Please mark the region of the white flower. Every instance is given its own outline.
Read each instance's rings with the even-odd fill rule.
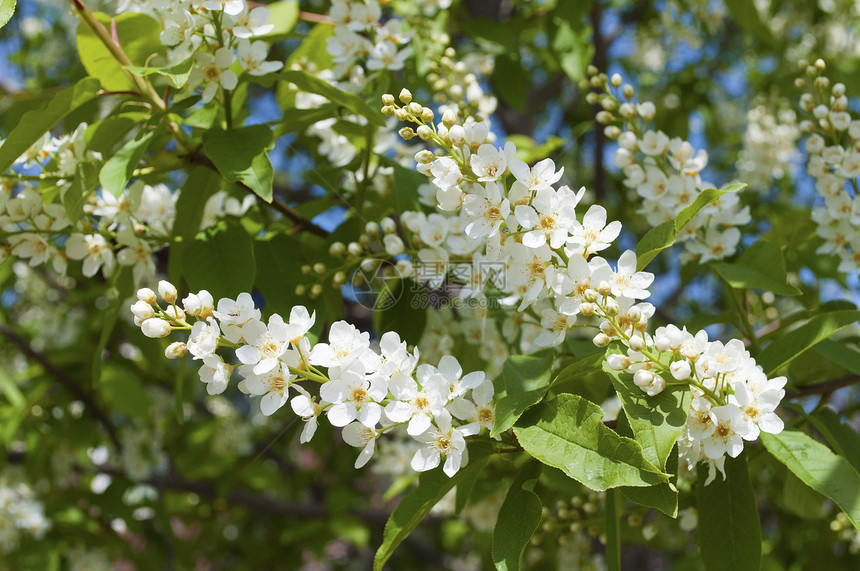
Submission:
[[[577,254],[585,255],[608,248],[621,231],[621,222],[615,221],[606,224],[607,212],[602,206],[592,205],[583,217],[582,224],[574,220],[570,234],[567,239],[568,247],[568,255]]]
[[[515,152],[513,148],[513,143],[508,142],[504,150],[498,149],[494,146],[490,144],[482,144],[478,149],[476,153],[471,155],[470,160],[471,167],[475,174],[478,175],[478,180],[484,182],[496,181],[503,176],[507,168],[507,163],[508,145]]]
[[[647,155],[652,156],[663,154],[666,150],[669,144],[669,139],[667,135],[661,131],[651,131],[647,131],[639,142],[639,147],[642,152]]]
[[[220,330],[217,322],[214,318],[210,317],[205,321],[198,321],[192,326],[188,342],[187,343],[188,351],[192,354],[194,359],[203,359],[208,356],[213,355],[218,346],[218,342],[220,337]]]
[[[361,332],[352,325],[342,321],[337,321],[330,327],[328,343],[319,343],[314,346],[309,355],[309,361],[315,365],[331,368],[335,367],[346,368],[357,362],[363,364],[362,373],[368,369],[373,370],[373,352],[369,350],[369,333]],[[326,398],[330,403],[331,399]]]
[[[410,436],[416,436],[425,432],[430,427],[432,418],[445,414],[444,407],[446,400],[446,384],[442,376],[436,373],[431,366],[425,364],[418,367],[418,376],[421,381],[421,386],[410,376],[400,373],[394,374],[388,382],[388,388],[396,400],[392,400],[385,408],[385,415],[393,422],[401,423],[408,421],[407,432]]]
[[[196,85],[201,84],[205,85],[202,96],[202,102],[207,103],[213,99],[219,85],[224,89],[231,90],[237,86],[238,79],[235,73],[229,69],[235,59],[232,52],[228,47],[220,47],[214,55],[200,51],[196,53],[197,65],[193,68],[192,76],[189,80],[189,85]]]
[[[213,313],[216,318],[220,320],[222,333],[225,338],[234,343],[238,343],[243,336],[242,327],[251,320],[259,321],[261,317],[261,311],[254,306],[253,299],[249,293],[244,292],[239,294],[236,300],[232,300],[228,298],[223,298],[218,301],[217,308]]]
[[[255,374],[246,366],[240,367],[240,374],[246,375],[244,381],[244,388],[251,395],[262,395],[260,406],[262,414],[269,416],[282,407],[288,401],[288,390],[294,377],[289,371],[289,367],[295,367],[300,363],[301,357],[297,351],[290,350],[283,356],[283,360],[274,368],[261,374]]]
[[[503,199],[497,184],[493,182],[486,182],[482,188],[482,195],[474,194],[467,195],[463,203],[463,210],[473,219],[465,228],[466,234],[473,239],[495,236],[498,232],[502,222],[510,212],[510,204],[507,199]]]
[[[212,295],[206,290],[202,290],[195,294],[191,293],[182,300],[182,303],[185,311],[188,315],[197,316],[205,318],[213,314],[214,308],[214,301]]]
[[[112,247],[101,234],[90,234],[84,235],[76,233],[70,236],[66,243],[66,253],[70,258],[83,260],[82,272],[85,277],[93,277],[103,265],[103,272],[106,277],[112,273],[115,263]]]
[[[243,68],[251,75],[260,76],[278,71],[283,67],[283,62],[273,61],[266,61],[268,54],[267,45],[262,41],[256,41],[252,43],[245,39],[239,41],[238,52],[238,59]]]
[[[432,428],[415,438],[424,445],[415,452],[410,464],[413,470],[420,472],[431,470],[439,465],[443,454],[445,458],[443,472],[451,478],[468,460],[468,453],[464,436],[471,435],[462,428],[452,428],[450,417],[442,416],[437,419],[438,428]]]
[[[211,355],[203,358],[203,364],[198,372],[200,378],[202,382],[206,383],[207,393],[211,395],[219,394],[223,393],[227,386],[233,370],[231,366],[223,362],[220,356],[216,355]]]
[[[201,5],[208,10],[219,11],[223,10],[225,14],[232,16],[237,16],[246,10],[245,0],[204,0]]]
[[[320,404],[312,400],[307,392],[300,385],[296,384],[295,387],[300,394],[293,398],[290,402],[291,407],[296,414],[301,417],[305,423],[300,439],[301,443],[309,442],[312,438],[316,430],[317,424],[317,419],[322,412],[322,408]]]
[[[362,449],[357,458],[354,465],[356,469],[363,467],[371,458],[375,450],[375,443],[380,433],[374,429],[357,422],[353,422],[343,428],[342,433],[342,438],[348,445]]]
[[[743,448],[742,434],[746,434],[748,429],[742,417],[740,409],[735,405],[714,406],[711,410],[715,424],[714,431],[702,441],[704,454],[710,459],[716,460],[726,454],[734,458],[740,454]]]
[[[632,299],[644,299],[650,296],[650,292],[647,289],[653,281],[654,275],[648,272],[636,272],[637,265],[635,252],[627,250],[619,258],[616,271],[613,273],[611,281],[612,294],[616,296],[623,296]]]
[[[232,27],[233,35],[239,38],[249,38],[253,36],[258,36],[266,34],[273,30],[274,25],[268,23],[270,16],[269,9],[264,6],[259,6],[248,12],[242,12],[233,18],[233,25]]]
[[[253,373],[258,375],[272,370],[277,366],[281,358],[290,346],[291,333],[280,315],[274,314],[270,318],[267,326],[260,321],[254,320],[248,322],[242,327],[243,336],[248,344],[236,349],[236,357],[244,364],[253,366]]]
[[[509,161],[509,167],[511,172],[517,180],[527,187],[533,192],[541,188],[549,188],[560,179],[564,171],[563,166],[559,171],[555,171],[555,164],[551,159],[547,158],[539,162],[531,168],[523,161],[516,159]]]
[[[382,408],[378,402],[384,399],[388,391],[385,378],[375,374],[369,381],[364,374],[349,369],[343,371],[337,379],[331,380],[323,384],[320,389],[320,397],[333,404],[327,411],[327,416],[332,425],[342,427],[357,419],[364,425],[371,428],[375,427],[381,418]]]

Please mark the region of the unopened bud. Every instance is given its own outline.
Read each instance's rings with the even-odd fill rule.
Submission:
[[[156,294],[152,289],[148,288],[140,288],[137,292],[137,298],[141,301],[143,301],[151,305],[155,305],[157,302],[157,298]]]
[[[626,99],[631,100],[635,95],[635,90],[631,84],[625,84],[622,88],[622,93]]]
[[[386,105],[381,108],[381,113],[387,117],[395,116],[396,108],[390,105]]]
[[[401,137],[405,140],[410,140],[416,136],[415,131],[410,127],[402,127],[398,132]]]
[[[322,275],[326,272],[326,268],[324,264],[319,262],[318,262],[313,265],[313,271],[318,275]]]
[[[604,347],[608,345],[611,341],[610,337],[603,333],[599,333],[593,338],[593,342],[595,346],[600,347]]]
[[[423,106],[416,102],[413,102],[408,104],[407,108],[410,114],[416,117],[421,117],[423,110]]]
[[[620,74],[616,73],[611,76],[610,81],[610,82],[612,86],[617,88],[621,86],[623,81],[623,80]]]
[[[157,318],[151,318],[143,321],[141,325],[141,329],[144,335],[151,338],[162,338],[168,336],[171,331],[171,326],[167,321]]]
[[[309,295],[310,299],[316,299],[322,293],[323,289],[321,285],[319,284],[314,284],[311,288]]]
[[[605,297],[611,295],[611,285],[606,281],[604,280],[599,283],[597,290],[600,295]]]
[[[391,106],[395,104],[395,99],[393,95],[387,93],[382,95],[382,100],[383,104],[387,106]]]
[[[141,320],[145,320],[154,317],[155,314],[154,309],[150,304],[143,300],[139,300],[133,304],[130,309],[135,317]]]
[[[343,255],[346,251],[346,246],[341,242],[338,241],[331,244],[329,248],[329,254],[333,257],[339,257]]]
[[[426,125],[421,125],[417,127],[416,132],[419,138],[424,141],[429,141],[432,137],[433,133],[431,128]]]
[[[677,380],[682,381],[688,379],[691,375],[691,366],[687,360],[682,360],[673,362],[670,366],[670,371],[673,377]]]
[[[175,286],[169,282],[162,280],[158,282],[158,290],[159,294],[164,301],[171,304],[175,302],[177,298],[177,290]]]
[[[433,110],[427,107],[423,107],[421,114],[421,118],[425,121],[428,122],[432,122],[434,118],[434,114]]]
[[[407,104],[412,101],[412,94],[407,88],[403,88],[399,94],[399,98],[402,103]]]
[[[176,359],[184,357],[188,352],[187,345],[183,342],[174,342],[167,346],[164,352],[166,359]]]
[[[397,108],[399,109],[395,109],[394,114],[398,121],[406,121],[408,118],[408,112],[403,108]]]
[[[363,249],[359,244],[355,242],[351,242],[347,247],[348,253],[356,257],[362,253]]]

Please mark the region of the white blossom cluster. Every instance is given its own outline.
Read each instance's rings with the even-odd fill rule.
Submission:
[[[78,163],[101,160],[101,155],[86,148],[84,137],[87,125],[83,122],[70,134],[56,139],[48,133],[31,146],[15,163],[25,168],[42,168],[42,175],[0,174],[0,263],[12,255],[28,262],[30,266],[49,264],[57,274],[66,274],[69,259],[82,261],[82,274],[89,278],[100,272],[108,278],[118,266],[132,266],[135,283],[141,283],[155,276],[153,254],[168,244],[173,225],[178,194],[163,184],[147,185],[137,178],[118,197],[104,190],[95,192],[83,207],[85,216],[73,223],[68,216],[66,208],[61,201],[45,202],[45,196],[30,180],[43,178],[56,184],[60,200],[68,192]],[[206,228],[225,215],[241,215],[255,202],[252,195],[241,201],[220,190],[207,200],[200,228]]]
[[[758,105],[747,111],[747,123],[744,135],[744,145],[737,162],[739,178],[748,184],[751,189],[758,191],[765,191],[771,188],[774,180],[779,180],[791,175],[791,171],[798,156],[797,144],[800,134],[795,113],[789,109],[783,109],[774,113],[768,106]]]
[[[438,126],[432,123],[432,111],[413,101],[407,89],[400,94],[401,108],[390,94],[383,97],[383,112],[418,125],[415,131],[409,126],[400,131],[407,139],[416,136],[439,146],[446,153],[438,156],[426,149],[417,153],[418,170],[432,180],[439,209],[453,214],[409,212],[402,214],[403,227],[410,232],[410,250],[422,270],[414,276],[434,288],[443,284],[452,268],[468,277],[459,294],[465,297],[484,297],[487,286],[514,300],[517,312],[533,309],[524,320],[540,327],[534,342],[539,347],[559,346],[582,310],[584,283],[612,283],[612,295],[619,297],[619,303],[630,305],[650,295],[647,289],[654,275],[636,271],[635,253],[625,251],[615,268],[595,253],[609,248],[621,231],[621,222],[607,222],[606,209],[593,204],[578,221],[575,211],[586,189],[575,192],[566,186],[554,187],[564,173],[548,158],[531,167],[516,157],[516,148],[509,141],[503,150],[488,142],[489,132],[485,122],[467,121],[459,125],[453,113],[446,112]],[[401,251],[398,235],[386,234],[386,251],[390,254]],[[472,265],[450,265],[452,254]]]
[[[597,115],[598,122],[606,126],[604,132],[608,138],[616,140],[619,145],[614,158],[615,165],[623,170],[624,185],[634,190],[643,202],[639,211],[651,227],[675,219],[681,210],[692,204],[701,191],[715,186],[702,178],[702,172],[708,164],[708,153],[703,149],[696,150],[689,142],[677,137],[671,139],[664,132],[652,128],[651,123],[656,115],[656,106],[650,101],[632,102],[636,92],[630,84],[622,85],[622,77],[615,73],[611,80],[591,66],[588,71],[592,79],[582,81],[585,87],[592,86],[603,91],[588,93],[587,100],[604,108]],[[694,259],[701,263],[734,255],[742,235],[737,227],[750,222],[749,208],[740,206],[737,193],[728,193],[701,209],[682,231],[676,241],[684,244],[686,250],[681,260]]]
[[[734,339],[724,344],[719,341],[709,341],[706,331],[693,334],[674,325],[659,327],[651,337],[640,325],[629,328],[630,313],[607,316],[601,327],[610,330],[609,339],[617,339],[627,347],[627,352],[611,354],[607,359],[608,366],[615,370],[625,370],[632,373],[634,383],[652,397],[673,385],[689,386],[692,399],[684,433],[678,441],[680,463],[686,469],[691,471],[700,460],[711,465],[710,481],[718,470],[722,473],[726,455],[735,458],[743,451],[743,441],[756,441],[761,431],[777,435],[785,426],[775,411],[784,396],[785,377],[768,378],[739,340]],[[608,339],[595,339],[600,345]]]
[[[817,191],[824,200],[823,206],[816,206],[812,212],[812,218],[817,224],[817,233],[825,242],[817,249],[817,253],[838,255],[840,262],[837,270],[855,275],[860,267],[860,181],[860,120],[854,118],[848,108],[848,100],[845,84],[837,83],[830,88],[830,80],[821,74],[825,68],[824,62],[820,59],[811,65],[802,62],[809,75],[814,77],[814,91],[803,94],[800,101],[800,110],[812,117],[800,123],[801,132],[810,133],[804,145],[808,155],[807,172],[814,178]],[[805,87],[806,81],[802,79],[798,83]],[[821,95],[829,90],[829,96]]]
[[[334,24],[334,34],[327,39],[327,49],[335,64],[334,73],[337,78],[355,73],[354,66],[362,67],[368,71],[387,70],[397,71],[402,69],[411,52],[405,46],[409,41],[412,34],[404,28],[402,20],[393,17],[383,22],[382,8],[377,0],[333,0],[329,12],[329,16]]]
[[[693,335],[673,325],[659,328],[653,337],[645,332],[656,308],[645,301],[654,275],[638,270],[634,251],[624,251],[613,268],[603,257],[592,255],[609,247],[621,231],[620,222],[606,223],[606,210],[593,204],[579,222],[575,210],[584,192],[552,187],[562,176],[549,158],[530,167],[517,159],[511,142],[503,150],[486,143],[486,128],[480,123],[458,124],[450,115],[434,126],[422,108],[405,89],[400,95],[401,108],[390,94],[383,97],[384,112],[418,125],[417,129],[403,128],[405,138],[416,136],[441,146],[445,154],[422,151],[417,154],[418,170],[432,179],[439,208],[460,214],[461,238],[479,241],[471,246],[472,258],[502,263],[502,269],[469,284],[478,295],[487,284],[518,300],[517,313],[532,307],[531,321],[542,327],[534,342],[539,346],[559,345],[578,316],[597,319],[600,332],[592,340],[600,348],[618,340],[628,348],[627,355],[611,354],[607,359],[608,367],[631,372],[635,384],[651,397],[658,394],[671,384],[689,386],[694,400],[687,429],[680,441],[681,458],[690,468],[702,459],[721,469],[726,454],[735,457],[741,452],[743,439],[756,440],[760,430],[776,433],[782,430],[782,422],[773,412],[784,395],[785,377],[768,379],[738,340],[709,342],[706,331]],[[448,261],[445,216],[406,213],[403,226],[418,234],[417,244],[410,246],[418,259]],[[692,155],[692,147],[682,141],[673,152],[665,140],[669,163],[677,162],[674,168],[695,170],[701,155]],[[443,262],[438,275],[430,276],[438,280],[447,267]],[[403,252],[386,244],[388,254]],[[529,313],[522,314],[521,324],[529,321]],[[508,187],[508,174],[514,178]],[[649,141],[658,135],[652,131]]]
[[[28,485],[17,478],[10,478],[5,474],[0,480],[0,553],[11,553],[16,550],[24,533],[40,541],[52,523],[45,517],[43,504],[37,500],[33,491]]]
[[[169,358],[179,358],[189,353],[203,364],[198,372],[210,395],[224,392],[235,367],[243,378],[237,386],[244,393],[260,397],[260,410],[267,417],[287,403],[306,422],[300,440],[307,443],[315,433],[318,417],[324,413],[332,426],[341,427],[345,443],[361,449],[355,467],[364,466],[374,453],[376,440],[389,430],[403,430],[420,444],[409,463],[416,472],[438,467],[444,457],[444,472],[452,476],[468,459],[465,438],[491,426],[494,418],[493,385],[482,370],[464,375],[456,358],[445,355],[436,366],[418,363],[418,350],[410,352],[395,332],[388,332],[379,340],[379,352],[371,349],[369,336],[344,321],[335,322],[329,330],[328,342],[312,344],[307,334],[316,319],[302,305],[292,308],[288,322],[275,313],[265,323],[250,294],[242,293],[235,300],[224,298],[216,303],[206,290],[191,294],[178,303],[178,292],[171,283],[160,281],[157,294],[147,287],[138,291],[138,300],[130,308],[144,335],[154,338],[167,337],[174,329],[190,331],[188,341],[171,343],[164,353]],[[222,347],[233,348],[237,365],[225,362],[217,350]],[[299,381],[319,382],[319,396],[313,396]],[[158,303],[159,296],[167,304],[163,310]],[[290,386],[295,394],[290,398]]]
[[[232,90],[238,85],[238,76],[230,67],[237,61],[244,72],[254,76],[261,76],[281,70],[283,62],[267,61],[268,49],[264,41],[253,39],[271,32],[275,26],[269,23],[270,13],[268,8],[259,5],[251,9],[246,0],[183,0],[179,1],[153,0],[148,2],[133,2],[120,6],[119,11],[144,13],[155,17],[163,27],[160,37],[163,44],[169,47],[169,64],[176,64],[193,56],[195,60],[188,82],[183,88],[189,93],[201,88],[203,103],[211,101],[219,90]]]

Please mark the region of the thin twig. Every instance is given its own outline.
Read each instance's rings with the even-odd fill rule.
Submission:
[[[48,361],[46,357],[32,348],[26,340],[5,324],[0,324],[0,333],[16,345],[30,359],[36,362],[61,385],[68,391],[85,404],[86,411],[94,417],[103,427],[118,451],[122,449],[122,445],[118,437],[117,430],[108,416],[95,401],[92,395],[85,391],[73,380],[61,370]]]

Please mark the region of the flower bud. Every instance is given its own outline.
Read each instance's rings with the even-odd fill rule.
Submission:
[[[622,88],[622,93],[626,99],[630,100],[634,97],[635,91],[634,87],[630,84],[625,84]]]
[[[635,351],[642,351],[645,347],[645,341],[641,336],[635,335],[631,336],[627,344],[629,347]]]
[[[611,339],[607,335],[603,333],[599,333],[593,338],[593,342],[595,346],[600,347],[605,347],[610,343]]]
[[[322,293],[323,289],[321,285],[319,284],[314,284],[311,288],[310,292],[309,293],[309,297],[312,299],[316,299]]]
[[[402,127],[398,132],[401,137],[405,140],[410,140],[415,137],[416,133],[411,127]]]
[[[171,318],[177,321],[181,321],[185,319],[186,316],[184,311],[181,308],[174,305],[171,305],[166,308],[165,313]]]
[[[390,105],[386,105],[381,108],[381,112],[384,116],[389,117],[394,116],[396,111],[395,107],[394,107]]]
[[[336,272],[332,279],[332,285],[336,288],[342,286],[346,282],[346,278],[344,272]]]
[[[389,106],[394,105],[395,103],[395,99],[393,95],[387,93],[382,95],[382,101],[384,105]]]
[[[318,275],[322,275],[326,272],[326,268],[324,264],[319,262],[318,262],[313,265],[313,271]]]
[[[432,137],[433,133],[431,128],[426,125],[421,125],[416,128],[416,133],[421,140],[425,141],[429,141]]]
[[[619,88],[622,84],[623,80],[620,74],[616,73],[615,73],[611,76],[610,80],[610,84],[614,87]]]
[[[670,371],[673,377],[677,380],[682,381],[690,378],[691,372],[691,367],[688,361],[684,360],[673,362],[670,366]]]
[[[140,288],[137,292],[137,298],[141,301],[143,301],[151,305],[156,305],[157,301],[156,293],[152,289],[148,288]]]
[[[619,308],[617,304],[614,299],[611,298],[606,301],[604,309],[607,316],[616,316],[619,312]]]
[[[354,256],[357,256],[361,254],[363,250],[359,244],[355,242],[350,242],[347,247],[348,253]]]
[[[611,286],[608,281],[602,280],[598,285],[597,292],[602,296],[609,296],[611,293]]]
[[[421,119],[422,119],[427,122],[432,122],[434,118],[434,114],[433,110],[425,106],[422,110],[421,115]]]
[[[466,138],[466,134],[465,130],[461,125],[455,125],[449,128],[449,137],[451,141],[455,145],[460,146],[465,142]]]
[[[385,234],[389,234],[395,232],[397,227],[395,221],[389,217],[385,217],[380,221],[380,225],[382,230]]]
[[[419,103],[415,102],[408,103],[407,109],[412,116],[419,117],[423,114],[423,107]]]
[[[597,291],[590,288],[585,290],[583,294],[583,299],[587,302],[592,304],[599,299],[599,295]]]
[[[150,304],[142,300],[140,300],[131,305],[130,309],[135,317],[141,320],[145,320],[154,317],[155,313],[153,308]]]
[[[383,240],[384,247],[387,254],[394,256],[401,254],[404,250],[404,244],[400,237],[395,234],[386,234]]]
[[[406,109],[402,108],[399,108],[394,110],[394,115],[398,121],[406,121],[408,118],[408,113]]]
[[[589,302],[585,302],[580,305],[580,314],[586,317],[590,317],[593,316],[596,310],[594,303]]]
[[[174,342],[167,346],[164,352],[166,359],[176,359],[184,357],[188,352],[187,345],[183,342]]]
[[[333,257],[339,257],[346,253],[346,246],[342,242],[338,241],[331,244],[329,248],[329,254]]]
[[[164,280],[158,281],[158,292],[162,299],[166,302],[171,304],[175,302],[177,298],[177,291],[176,287],[172,284]]]
[[[634,373],[633,379],[635,384],[641,388],[648,386],[652,381],[654,379],[654,375],[648,370],[643,368],[638,370]]]
[[[606,360],[607,364],[611,369],[616,370],[624,370],[628,368],[630,364],[629,358],[622,354],[613,354],[608,356]]]
[[[407,104],[411,102],[412,100],[412,94],[408,89],[404,88],[403,88],[399,94],[399,98],[402,103]]]
[[[141,324],[141,329],[144,335],[151,338],[163,338],[170,334],[171,330],[170,324],[166,320],[156,318],[145,319]]]
[[[442,122],[445,127],[449,128],[455,124],[457,120],[456,113],[452,110],[449,109],[444,112],[442,118]]]

